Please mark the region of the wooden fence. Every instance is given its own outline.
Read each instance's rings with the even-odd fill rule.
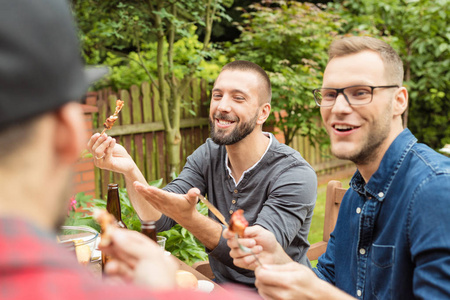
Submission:
[[[124,100],[124,106],[113,128],[106,133],[111,136],[115,137],[118,143],[124,146],[148,181],[163,178],[167,183],[170,179],[165,173],[167,162],[165,155],[165,136],[161,113],[158,103],[159,99],[159,92],[146,81],[139,87],[134,85],[128,90],[120,90],[117,94],[110,89],[98,91],[97,101],[98,117],[94,122],[98,132],[102,130],[104,120],[114,112],[116,99]],[[182,119],[180,124],[182,140],[180,155],[182,167],[186,161],[186,158],[199,146],[203,143],[209,135],[208,120],[208,93],[206,81],[193,80],[187,92],[183,97]],[[96,181],[96,195],[103,197],[106,193],[108,183],[112,182],[119,183],[119,186],[125,186],[123,176],[107,171],[96,169],[95,173]],[[195,112],[194,116],[190,111]]]
[[[160,109],[158,104],[159,94],[157,90],[146,81],[139,87],[134,85],[128,90],[121,90],[117,93],[108,88],[97,92],[97,100],[98,114],[93,121],[94,131],[100,132],[103,128],[103,121],[114,112],[116,99],[124,100],[124,106],[113,128],[106,133],[111,136],[115,137],[118,143],[124,146],[130,154],[148,181],[163,178],[166,183],[171,180],[165,172],[167,163],[165,155],[165,134]],[[209,103],[209,89],[205,81],[193,80],[188,91],[183,97],[181,128],[182,141],[180,153],[181,167],[185,164],[187,157],[209,137],[208,113]],[[318,173],[329,172],[347,165],[349,162],[337,160],[328,155],[323,156],[318,149],[313,147],[305,137],[297,136],[290,146],[299,151],[306,160],[315,168]],[[107,184],[113,182],[117,183],[122,187],[126,186],[122,175],[95,168],[96,196],[103,198],[106,194]]]

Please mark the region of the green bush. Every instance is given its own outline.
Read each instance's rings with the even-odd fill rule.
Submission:
[[[167,238],[165,249],[175,256],[186,263],[191,265],[194,262],[207,260],[207,256],[203,244],[188,231],[178,224],[169,230],[157,234]],[[92,218],[92,212],[94,208],[106,209],[106,200],[102,199],[95,199],[90,195],[85,195],[85,193],[78,193],[72,198],[71,207],[69,211],[69,215],[64,225],[79,226],[88,226],[100,232],[100,225]],[[121,206],[122,220],[130,230],[141,231],[141,226],[140,220],[130,201],[126,188],[119,188],[119,194]],[[207,215],[207,207],[202,203],[198,203],[197,208],[202,214]],[[162,184],[162,179],[154,181],[148,183],[159,188]],[[90,202],[94,206],[89,206]]]

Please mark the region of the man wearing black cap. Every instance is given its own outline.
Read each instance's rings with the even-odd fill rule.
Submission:
[[[73,165],[78,158],[84,144],[84,121],[80,104],[74,101],[83,96],[90,81],[94,80],[105,74],[103,69],[85,70],[79,54],[79,47],[69,7],[63,0],[4,0],[0,12],[0,271],[0,299],[177,299],[181,295],[188,299],[203,299],[208,295],[192,292],[167,290],[174,286],[176,266],[170,257],[165,256],[157,244],[137,232],[117,229],[112,234],[112,244],[105,250],[115,258],[107,267],[108,274],[122,277],[126,280],[140,283],[142,287],[118,286],[108,285],[92,277],[89,272],[78,264],[74,256],[56,244],[56,230],[64,220],[71,188]],[[232,293],[224,291],[214,295],[214,299],[237,298]],[[166,290],[157,294],[147,288]],[[247,294],[242,299],[253,298]]]

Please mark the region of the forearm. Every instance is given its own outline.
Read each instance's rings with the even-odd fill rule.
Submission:
[[[128,194],[131,202],[138,215],[141,220],[152,220],[156,221],[161,217],[161,213],[156,209],[139,193],[138,193],[134,187],[133,182],[137,181],[145,185],[149,185],[148,184],[142,173],[140,171],[137,166],[133,170],[124,175]]]
[[[196,211],[189,220],[174,220],[183,227],[189,231],[207,248],[211,250],[215,249],[219,243],[222,232],[222,226],[218,223],[211,219],[203,215]]]
[[[276,243],[276,249],[274,255],[272,256],[274,261],[274,264],[284,264],[288,263],[293,262],[292,258],[285,252],[282,246],[278,243]]]
[[[321,280],[321,279],[317,279],[321,281],[321,282],[316,289],[312,290],[310,290],[311,292],[312,299],[321,299],[326,300],[330,299],[341,300],[346,300],[355,299],[355,298],[336,287],[327,282]]]

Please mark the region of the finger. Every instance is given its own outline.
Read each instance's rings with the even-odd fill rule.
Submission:
[[[180,206],[175,206],[179,200],[184,199],[189,200],[186,199],[186,195],[181,195],[168,192],[153,186],[145,185],[135,180],[134,185],[135,190],[147,201],[158,210],[163,213],[169,217],[172,217],[172,213],[173,213],[177,210],[181,209]],[[168,211],[169,208],[173,210]]]
[[[95,141],[92,146],[93,149],[95,149],[102,143],[106,140],[108,136],[105,134],[98,134],[98,138]]]
[[[112,235],[112,249],[114,254],[120,259],[133,261],[145,258],[150,258],[154,256],[165,255],[159,245],[144,235],[138,232],[134,231],[120,229],[116,229]]]
[[[284,287],[286,280],[282,279],[286,273],[285,273],[274,271],[267,266],[269,265],[265,265],[264,268],[258,266],[255,270],[255,276],[258,282],[259,287],[271,287],[271,289],[275,289],[279,287]],[[256,281],[255,284],[256,286]]]
[[[100,136],[100,134],[98,133],[94,133],[96,134],[92,135],[87,144],[87,147],[88,151],[92,153],[92,148],[93,146],[96,142]]]
[[[251,255],[247,255],[247,256],[233,259],[233,264],[237,266],[238,267],[251,270],[255,270],[258,265],[255,258]],[[234,256],[229,255],[232,257]]]
[[[94,151],[95,155],[98,157],[104,157],[106,149],[108,148],[113,138],[108,136],[106,139],[102,139],[104,138],[103,135],[97,140],[102,142],[101,143],[101,144],[96,147]]]
[[[112,138],[111,137],[111,141],[110,141],[108,146],[106,148],[104,154],[105,152],[105,156],[110,157],[112,156],[113,150],[116,144],[116,139]]]
[[[135,181],[133,184],[136,191],[146,198],[164,198],[164,194],[160,191],[163,191],[155,187],[147,185],[145,185],[138,181]]]
[[[246,246],[248,248],[252,248],[256,246],[256,241],[254,239],[246,238],[239,238],[238,241],[241,245]]]
[[[198,195],[200,195],[200,190],[197,188],[191,188],[186,195],[188,200],[191,204],[196,204],[198,201]]]
[[[104,270],[107,275],[111,277],[118,277],[128,282],[132,281],[134,276],[133,275],[133,269],[131,268],[126,264],[117,260],[113,259],[111,259],[105,266]]]
[[[237,239],[236,239],[234,234],[231,234],[229,239],[227,241],[227,245],[232,249],[238,248],[239,247],[238,244]],[[224,229],[227,230],[229,229]]]
[[[222,236],[226,239],[231,240],[235,237],[234,233],[233,233],[227,228],[225,229],[224,230]]]

